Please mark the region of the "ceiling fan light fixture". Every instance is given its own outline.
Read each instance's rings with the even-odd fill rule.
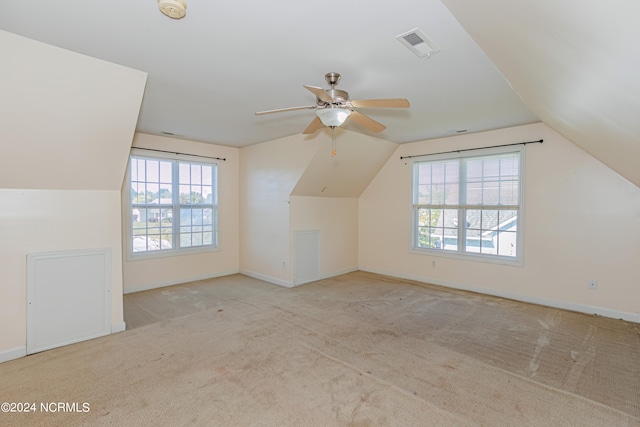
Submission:
[[[316,112],[317,117],[322,121],[323,125],[330,127],[338,127],[342,125],[351,114],[351,110],[342,108],[324,108],[326,109],[321,109]]]

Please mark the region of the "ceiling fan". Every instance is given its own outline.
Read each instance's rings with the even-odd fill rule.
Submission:
[[[409,101],[403,98],[387,99],[350,100],[348,92],[335,88],[340,78],[340,73],[331,72],[326,74],[325,78],[330,87],[326,90],[319,87],[303,85],[306,89],[316,95],[316,105],[293,107],[256,112],[255,115],[260,115],[306,109],[316,109],[316,116],[302,134],[311,134],[324,126],[334,129],[340,126],[349,118],[353,121],[373,132],[379,132],[385,129],[384,125],[357,111],[356,108],[409,108]]]

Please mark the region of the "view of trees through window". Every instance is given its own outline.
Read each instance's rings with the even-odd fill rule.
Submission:
[[[130,166],[131,237],[133,253],[157,251],[168,251],[194,247],[217,246],[217,195],[216,164],[187,162],[131,156]]]

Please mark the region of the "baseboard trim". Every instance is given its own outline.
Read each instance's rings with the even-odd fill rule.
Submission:
[[[300,286],[317,281],[326,279],[357,271],[359,270],[358,267],[352,267],[345,269],[341,270],[329,273],[329,274],[322,275],[314,279],[299,283],[297,283],[293,286]]]
[[[123,322],[116,323],[111,325],[111,334],[121,332],[126,330],[126,324],[123,320]]]
[[[246,270],[241,270],[240,273],[241,274],[257,279],[288,288],[296,287],[315,282],[321,280],[357,271],[359,270],[357,266],[341,270],[322,275],[304,282],[299,283],[295,283],[275,278],[258,273]]]
[[[26,346],[22,346],[24,347],[19,347],[2,351],[0,351],[0,364],[5,362],[27,356],[27,351]]]
[[[184,278],[171,281],[128,287],[124,290],[123,294],[128,294],[138,292],[160,288],[169,286],[180,285],[187,283],[203,280],[206,280],[219,277],[227,276],[239,273],[239,270],[230,270],[208,275],[189,277]]]
[[[380,270],[360,268],[361,271],[384,275],[428,284],[432,284],[449,288],[479,293],[518,301],[587,314],[593,314],[610,318],[623,320],[636,323],[640,323],[640,314],[609,309],[607,308],[544,298],[497,290],[467,285],[419,276],[409,275],[404,275]]]
[[[240,273],[241,274],[260,280],[281,286],[291,288],[295,285],[291,282],[276,278],[258,273],[248,270],[242,270],[241,268]]]

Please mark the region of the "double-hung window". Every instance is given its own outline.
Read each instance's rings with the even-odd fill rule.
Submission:
[[[522,196],[522,162],[524,151],[522,147],[499,148],[475,150],[444,155],[425,156],[413,159],[413,250],[464,255],[517,262],[521,261],[522,241],[520,222],[522,218],[521,204]]]
[[[154,255],[217,249],[218,239],[217,216],[217,164],[199,161],[187,161],[174,158],[151,157],[133,154],[130,158],[129,181],[129,253],[133,256],[145,254]]]

